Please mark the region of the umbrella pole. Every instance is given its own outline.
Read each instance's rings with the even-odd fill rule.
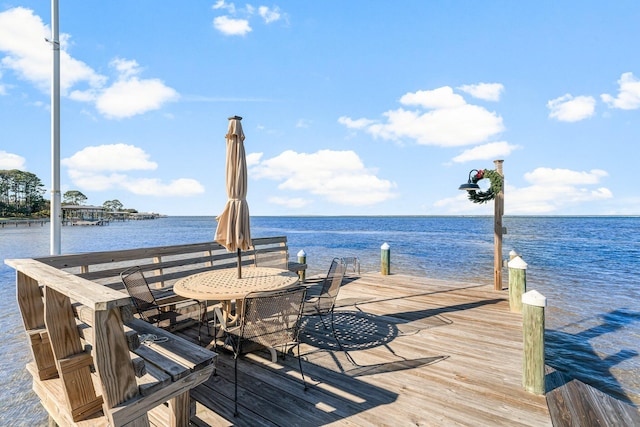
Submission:
[[[241,249],[238,248],[237,251],[237,267],[238,277],[239,279],[242,278],[242,266],[241,253]]]

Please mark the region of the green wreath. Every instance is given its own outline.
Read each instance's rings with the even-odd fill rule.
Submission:
[[[503,178],[496,170],[491,170],[486,169],[482,170],[479,170],[471,179],[474,184],[476,184],[481,180],[487,178],[490,180],[490,185],[487,191],[480,191],[472,190],[468,191],[468,198],[473,202],[482,204],[494,199],[497,194],[502,190]]]

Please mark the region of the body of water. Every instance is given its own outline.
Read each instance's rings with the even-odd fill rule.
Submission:
[[[527,290],[536,289],[547,297],[546,326],[546,356],[548,364],[629,403],[640,405],[640,276],[637,271],[640,261],[640,217],[504,217],[503,224],[509,229],[503,240],[504,258],[513,249],[527,262]],[[252,237],[287,235],[292,259],[301,248],[306,252],[309,265],[308,275],[325,272],[334,256],[358,256],[364,271],[380,271],[380,245],[386,242],[391,246],[391,272],[486,284],[493,284],[493,217],[252,217]],[[31,390],[31,379],[23,367],[31,358],[15,298],[15,271],[2,263],[0,267],[0,327],[3,332],[0,347],[0,367],[5,385],[0,392],[0,425],[46,425],[46,413]],[[62,253],[74,253],[203,242],[212,240],[216,225],[214,217],[170,217],[153,220],[120,222],[106,226],[62,227]],[[47,255],[49,251],[49,227],[43,226],[0,228],[0,258],[28,258]],[[504,274],[505,288],[508,282],[506,268]]]

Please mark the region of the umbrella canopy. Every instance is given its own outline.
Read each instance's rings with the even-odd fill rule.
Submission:
[[[217,218],[218,224],[215,235],[215,241],[221,244],[230,252],[237,251],[238,255],[238,277],[241,277],[241,250],[248,250],[251,245],[249,208],[246,200],[247,188],[247,171],[244,144],[245,137],[241,125],[241,117],[235,116],[229,118],[229,126],[226,138],[226,188],[228,199],[223,211]]]

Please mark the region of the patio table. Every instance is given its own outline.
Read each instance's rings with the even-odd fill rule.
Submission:
[[[242,300],[248,293],[255,292],[282,289],[293,286],[298,282],[299,278],[296,273],[275,268],[263,267],[252,267],[242,269],[242,278],[237,278],[237,268],[212,270],[191,275],[177,281],[174,285],[173,290],[178,295],[201,301],[221,301],[223,310],[216,309],[215,313],[220,321],[223,330],[237,322],[239,313],[232,314],[231,308],[233,300]],[[242,305],[237,303],[236,307]]]

